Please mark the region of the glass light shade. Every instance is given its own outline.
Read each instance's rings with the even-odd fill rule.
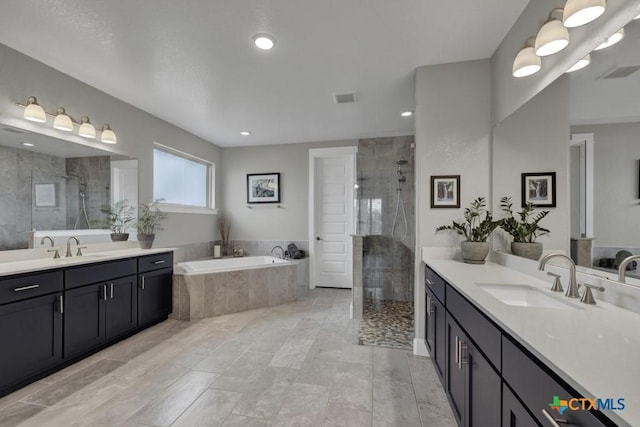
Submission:
[[[611,36],[598,46],[594,49],[595,51],[604,49],[612,46],[620,41],[624,38],[624,29],[622,28]]]
[[[60,108],[54,120],[54,124],[53,125],[55,129],[66,131],[73,131],[73,123],[70,117],[65,113],[64,109]]]
[[[46,114],[44,110],[37,102],[36,97],[30,97],[28,100],[28,104],[25,108],[23,117],[28,120],[41,123],[46,122]]]
[[[548,56],[557,53],[569,45],[569,33],[566,27],[559,20],[553,19],[544,24],[539,31],[536,37],[535,44],[535,52],[539,57]]]
[[[102,130],[101,140],[103,143],[112,144],[116,144],[117,142],[117,138],[114,132],[110,129],[109,125],[105,125]]]
[[[638,15],[633,19],[636,20],[640,19],[640,14]]]
[[[82,123],[79,129],[79,135],[86,138],[95,139],[96,135],[96,131],[94,126],[89,122],[88,118],[84,117],[83,116]]]
[[[254,36],[253,41],[256,47],[257,47],[262,50],[269,50],[273,48],[275,44],[275,41],[273,37],[267,34],[258,34]]]
[[[590,64],[591,60],[590,55],[586,55],[585,57],[581,59],[575,64],[565,72],[569,73],[580,70],[580,69],[584,68]]]
[[[606,0],[567,0],[563,13],[563,22],[565,27],[570,28],[578,27],[589,23],[593,21],[603,14],[606,8]]]
[[[514,60],[513,67],[513,77],[525,77],[537,73],[541,68],[541,59],[536,55],[533,47],[527,46],[519,52]]]

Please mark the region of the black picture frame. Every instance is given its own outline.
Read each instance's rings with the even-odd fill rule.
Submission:
[[[447,209],[460,208],[460,175],[439,175],[435,176],[431,176],[431,208]]]
[[[257,173],[255,174],[247,174],[247,204],[281,203],[281,196],[280,173]]]
[[[541,172],[539,173],[522,173],[521,187],[521,193],[522,207],[525,207],[529,201],[536,207],[545,207],[556,208],[556,172]]]

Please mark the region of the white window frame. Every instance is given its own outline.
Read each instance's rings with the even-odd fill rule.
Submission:
[[[204,207],[188,205],[176,204],[160,202],[159,205],[163,211],[171,213],[182,213],[201,214],[216,215],[218,211],[215,206],[215,163],[176,149],[156,142],[154,142],[153,151],[158,150],[180,157],[203,164],[207,166],[208,207]],[[155,188],[155,178],[154,174],[155,166],[152,169],[152,184]]]

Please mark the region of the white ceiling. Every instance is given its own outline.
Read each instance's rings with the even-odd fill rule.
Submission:
[[[640,122],[640,70],[625,78],[613,79],[600,79],[618,67],[635,66],[640,66],[640,20],[634,20],[625,26],[625,38],[617,44],[601,51],[591,52],[592,63],[587,67],[571,74],[571,100],[570,111],[571,125],[635,122]]]
[[[414,68],[424,65],[487,58],[491,56],[529,0],[317,0],[115,0],[19,0],[0,3],[0,39],[5,44],[120,99],[218,145],[231,146],[303,142],[405,134],[413,134],[413,119],[400,118],[399,112],[414,108]],[[259,51],[251,44],[252,35],[262,32],[271,33],[277,40],[275,48],[270,52]],[[334,105],[331,92],[356,90],[358,103]],[[251,137],[239,136],[240,130],[251,130]]]

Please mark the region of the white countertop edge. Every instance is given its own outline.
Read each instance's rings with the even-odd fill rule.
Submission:
[[[520,344],[544,363],[568,384],[585,397],[624,397],[628,408],[621,412],[606,411],[606,415],[613,421],[622,425],[640,425],[640,377],[637,358],[640,353],[640,343],[637,339],[640,333],[635,332],[635,341],[628,342],[627,349],[611,350],[611,345],[601,349],[602,355],[579,353],[580,348],[585,350],[589,343],[571,342],[572,335],[567,335],[561,340],[556,337],[531,342],[522,336],[525,325],[511,325],[504,319],[517,310],[517,321],[530,324],[557,322],[556,326],[560,334],[580,328],[580,332],[593,327],[615,331],[618,322],[622,322],[625,329],[632,329],[633,324],[640,327],[640,315],[605,302],[598,301],[598,305],[581,307],[578,299],[568,301],[579,306],[580,311],[509,307],[473,284],[490,282],[501,283],[511,282],[522,283],[544,290],[550,288],[550,283],[501,265],[488,262],[484,266],[465,264],[461,261],[441,258],[436,259],[423,256],[423,260],[484,314]],[[603,365],[607,363],[614,363],[619,372],[613,387],[609,382],[610,376],[599,382],[597,376],[602,376]],[[557,345],[566,349],[565,360],[547,354],[558,350]],[[489,268],[488,276],[499,274],[494,280],[486,276]],[[595,320],[597,325],[589,325],[589,320]],[[459,280],[470,272],[472,276]],[[619,374],[627,371],[627,377]]]

